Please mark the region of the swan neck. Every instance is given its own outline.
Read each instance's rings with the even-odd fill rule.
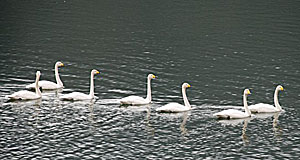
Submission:
[[[147,83],[147,95],[146,100],[150,102],[152,101],[151,88],[151,80],[152,79],[148,78]]]
[[[95,74],[91,73],[90,80],[90,94],[89,94],[93,99],[94,95],[94,75]]]
[[[37,76],[36,79],[35,84],[35,88],[36,96],[37,94],[40,98],[41,96],[41,92],[39,88],[39,83],[38,85],[40,77],[41,76]]]
[[[245,111],[247,115],[251,116],[251,112],[248,107],[247,100],[247,96],[245,93],[243,96],[243,102]]]
[[[278,97],[279,89],[276,88],[274,95],[274,104],[277,110],[278,109],[280,112],[282,109],[279,103]]]
[[[63,84],[59,76],[58,69],[58,65],[55,65],[55,76],[57,84],[58,85],[61,87],[63,87]]]
[[[182,87],[182,93],[184,104],[185,106],[191,108],[191,107],[186,94],[186,88]]]

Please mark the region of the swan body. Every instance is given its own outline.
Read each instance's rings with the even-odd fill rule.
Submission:
[[[77,101],[84,100],[90,100],[95,98],[94,93],[94,76],[95,74],[99,74],[100,72],[94,69],[91,71],[90,82],[90,94],[86,94],[79,92],[74,92],[67,94],[64,95],[60,97],[60,99],[65,100]]]
[[[216,116],[217,118],[224,119],[238,119],[250,117],[247,113],[233,109],[230,109],[226,110],[219,112],[213,115]]]
[[[63,88],[64,86],[61,80],[60,79],[58,71],[58,67],[61,67],[65,65],[61,62],[56,62],[54,67],[55,71],[55,73],[56,83],[50,81],[42,80],[44,81],[39,81],[39,87],[40,87],[45,90],[51,90]],[[33,83],[31,84],[26,86],[27,89],[34,89],[35,87],[35,83]]]
[[[19,91],[14,93],[11,95],[6,96],[6,98],[13,100],[31,100],[38,99],[42,97],[41,92],[39,89],[38,85],[41,73],[39,72],[41,71],[37,71],[36,73],[35,88],[35,92],[31,92],[26,90]]]
[[[274,95],[274,102],[275,108],[273,105],[262,103],[257,104],[249,106],[250,111],[256,113],[269,113],[278,112],[282,111],[282,108],[279,103],[278,99],[278,95],[279,91],[283,91],[284,90],[282,86],[280,85],[278,85],[275,90]]]
[[[74,92],[67,94],[60,97],[60,99],[65,100],[71,100],[75,101],[82,100],[88,100],[93,99],[93,96],[79,92]]]
[[[240,111],[233,109],[231,109],[225,110],[214,114],[212,115],[220,119],[239,119],[244,118],[251,117],[251,112],[248,108],[247,101],[247,95],[251,94],[249,89],[245,89],[244,92],[243,96],[243,100],[245,112]]]
[[[182,86],[182,90],[183,100],[185,105],[184,105],[177,103],[170,103],[161,107],[157,108],[156,111],[159,112],[172,112],[174,113],[179,112],[183,112],[191,110],[191,107],[187,98],[186,93],[186,88],[190,88],[191,87],[188,83],[184,83]]]
[[[148,104],[152,102],[146,98],[147,99],[137,96],[130,96],[123,98],[120,100],[121,104],[135,105],[139,105]]]
[[[175,113],[188,111],[191,109],[187,107],[178,103],[173,103],[175,102],[171,103],[165,105],[161,107],[156,109],[157,112],[168,112]]]
[[[279,110],[272,105],[263,103],[259,103],[254,105],[249,106],[250,111],[254,113],[269,113],[277,112],[281,111]]]
[[[155,79],[156,77],[155,75],[151,74],[150,73],[147,77],[147,96],[148,97],[144,98],[137,96],[129,96],[121,99],[120,102],[123,105],[142,105],[151,103],[152,98],[151,93],[151,79]]]

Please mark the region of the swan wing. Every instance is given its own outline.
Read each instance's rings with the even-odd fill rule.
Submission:
[[[51,90],[55,89],[62,88],[62,87],[55,83],[50,81],[45,81],[45,80],[43,81],[39,81],[39,87],[41,87],[43,89],[47,90]],[[27,89],[34,89],[35,87],[35,83],[33,83],[31,84],[26,86]]]
[[[240,111],[233,109],[227,109],[229,110],[225,110],[214,114],[212,115],[218,118],[233,119],[239,118],[243,118],[250,117],[247,114],[241,111]]]
[[[60,97],[60,99],[65,100],[75,100],[73,101],[80,100],[88,100],[93,98],[89,95],[79,92],[71,92],[73,93],[66,94]]]
[[[141,97],[137,96],[127,96],[129,97],[122,98],[120,101],[121,104],[138,105],[151,103],[149,102],[145,99]]]
[[[168,104],[163,106],[156,109],[157,112],[182,112],[190,110],[189,108],[185,106],[178,103],[170,103]]]
[[[42,98],[33,92],[28,91],[24,90],[23,90],[21,91],[16,92],[11,95],[6,96],[6,98],[17,100],[28,100]]]
[[[248,107],[251,112],[258,113],[265,113],[278,112],[278,111],[273,105],[262,103],[258,103],[260,104],[257,104],[249,106]]]

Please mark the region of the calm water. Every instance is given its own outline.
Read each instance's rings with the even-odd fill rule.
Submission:
[[[23,159],[27,158],[64,159],[110,159],[114,158],[171,159],[215,159],[219,158],[228,159],[236,158],[297,159],[300,155],[300,117],[300,51],[300,18],[299,1],[256,1],[251,2],[229,1],[216,2],[210,1],[118,1],[114,0],[94,1],[26,1],[3,0],[0,7],[0,105],[0,159]],[[231,106],[242,106],[242,90],[249,87],[253,94],[248,98],[249,104],[263,103],[273,103],[273,92],[277,84],[282,84],[286,90],[278,96],[285,113],[258,115],[254,118],[235,121],[218,121],[211,115]],[[4,96],[23,89],[28,84],[34,82],[36,69],[42,72],[41,79],[54,81],[54,63],[59,60],[66,64],[60,71],[61,77],[66,87],[62,92],[43,92],[43,100],[37,101],[6,103]],[[160,78],[152,81],[153,97],[153,104],[139,107],[121,107],[115,103],[118,99],[133,94],[146,97],[146,75],[152,72]],[[89,80],[90,70],[96,68],[102,73],[95,78],[95,91],[99,99],[93,102],[65,102],[58,99],[60,95],[74,91],[89,92]],[[193,110],[187,113],[175,114],[156,114],[155,109],[169,102],[182,103],[181,85],[184,81],[193,85],[187,92]]]

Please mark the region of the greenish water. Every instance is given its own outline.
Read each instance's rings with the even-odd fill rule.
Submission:
[[[35,158],[56,159],[118,159],[123,158],[132,159],[139,158],[146,159],[230,159],[234,158],[273,159],[297,159],[300,155],[299,147],[300,143],[299,128],[300,80],[300,58],[299,1],[270,1],[266,2],[256,1],[251,2],[229,1],[218,2],[208,1],[115,1],[30,1],[26,1],[2,1],[0,8],[0,104],[0,159],[31,159]],[[235,121],[217,121],[212,114],[232,106],[242,106],[242,93],[245,88],[249,88],[253,94],[248,99],[248,104],[265,103],[273,103],[273,91],[278,84],[284,85],[285,90],[279,94],[279,100],[285,112],[278,114],[257,115],[255,118]],[[59,70],[61,78],[65,85],[63,92],[43,92],[42,101],[34,101],[7,103],[4,96],[23,89],[28,84],[33,82],[36,70],[40,70],[42,74],[41,79],[54,81],[54,63],[59,60],[66,65]],[[121,107],[115,103],[118,99],[131,95],[146,96],[146,75],[151,72],[160,77],[152,81],[153,104],[136,107]],[[58,96],[72,91],[89,92],[89,77],[91,69],[97,69],[102,73],[95,78],[95,95],[100,98],[93,102],[67,102],[59,100]],[[156,114],[155,109],[170,102],[182,103],[181,85],[184,81],[192,85],[187,92],[193,110],[185,113],[177,114]]]

